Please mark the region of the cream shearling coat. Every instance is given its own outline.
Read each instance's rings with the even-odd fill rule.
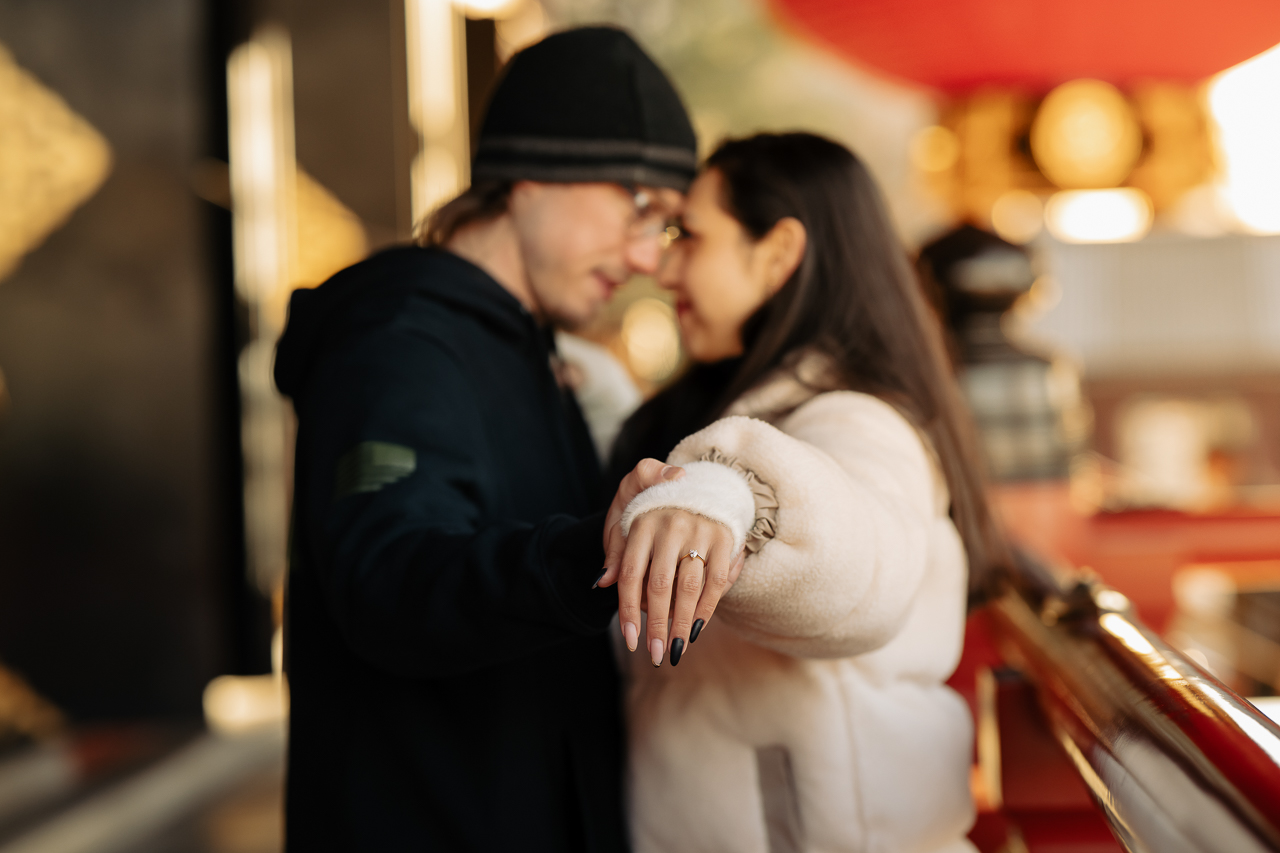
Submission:
[[[623,528],[646,510],[681,507],[725,523],[753,553],[696,644],[688,648],[678,667],[653,668],[643,653],[632,655],[628,702],[630,736],[630,810],[636,853],[833,853],[837,851],[961,853],[974,850],[965,838],[974,816],[968,785],[973,725],[963,700],[943,684],[959,660],[965,616],[967,559],[949,515],[946,483],[922,437],[895,409],[873,396],[843,390],[817,394],[797,378],[821,369],[812,356],[741,398],[727,417],[682,441],[668,459],[687,468],[686,477],[645,491],[628,507]]]

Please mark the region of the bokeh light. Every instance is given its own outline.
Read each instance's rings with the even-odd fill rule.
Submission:
[[[520,0],[454,0],[455,4],[459,7],[470,17],[500,17],[511,13],[520,4]]]
[[[411,167],[411,205],[413,222],[422,222],[436,208],[469,184],[469,147],[467,123],[464,116],[466,93],[465,38],[461,10],[448,0],[405,0],[409,110],[410,122],[418,134],[420,146]]]
[[[959,158],[960,150],[959,140],[953,131],[945,127],[935,125],[921,129],[911,141],[910,152],[912,163],[921,170],[927,172],[943,172],[953,167]]]
[[[1142,238],[1150,228],[1153,215],[1150,199],[1142,191],[1130,188],[1119,189],[1063,191],[1052,196],[1047,203],[1045,213],[1046,224],[1053,235],[1064,242],[1079,243],[1098,243],[1125,242]]]
[[[17,65],[9,51],[0,44],[0,280],[6,276],[26,253],[38,246],[102,185],[112,168],[111,148],[102,134],[68,106],[60,96]]]
[[[203,705],[206,723],[215,731],[227,734],[236,734],[270,724],[279,724],[287,718],[289,698],[286,681],[277,675],[237,676],[226,675],[216,678],[207,685],[203,695]]]
[[[1044,204],[1038,195],[1026,190],[1012,190],[1000,196],[993,205],[991,215],[993,228],[1000,237],[1012,243],[1024,244],[1032,240],[1043,230],[1044,216]]]
[[[666,303],[651,297],[639,299],[629,307],[623,317],[621,332],[624,349],[630,366],[637,376],[651,382],[659,382],[667,378],[678,367],[680,352],[678,330],[673,310]]]
[[[1211,113],[1217,124],[1217,138],[1224,176],[1223,194],[1237,219],[1249,231],[1268,234],[1280,233],[1280,45],[1219,75],[1209,86],[1208,100]]]
[[[1036,163],[1052,182],[1063,188],[1105,188],[1119,185],[1133,169],[1142,148],[1141,129],[1126,99],[1114,86],[1099,80],[1081,79],[1065,83],[1051,92],[1042,103],[1032,125],[1030,143]]]

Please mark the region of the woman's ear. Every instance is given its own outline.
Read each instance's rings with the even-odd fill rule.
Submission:
[[[764,280],[767,296],[772,297],[791,277],[803,259],[807,241],[807,233],[803,224],[795,217],[783,217],[773,227],[757,244],[762,253]]]

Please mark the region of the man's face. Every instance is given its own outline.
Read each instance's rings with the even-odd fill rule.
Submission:
[[[521,181],[514,186],[509,209],[514,224],[528,283],[543,319],[571,330],[592,320],[615,290],[635,274],[654,274],[662,251],[664,222],[678,213],[683,197],[673,189],[638,188],[643,206],[637,205],[637,194],[617,184],[603,183],[556,184]]]

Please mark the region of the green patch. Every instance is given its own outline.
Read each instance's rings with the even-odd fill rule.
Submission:
[[[366,441],[359,444],[342,456],[338,463],[334,494],[335,500],[351,495],[375,492],[412,474],[416,468],[416,452],[411,448],[386,442]]]

